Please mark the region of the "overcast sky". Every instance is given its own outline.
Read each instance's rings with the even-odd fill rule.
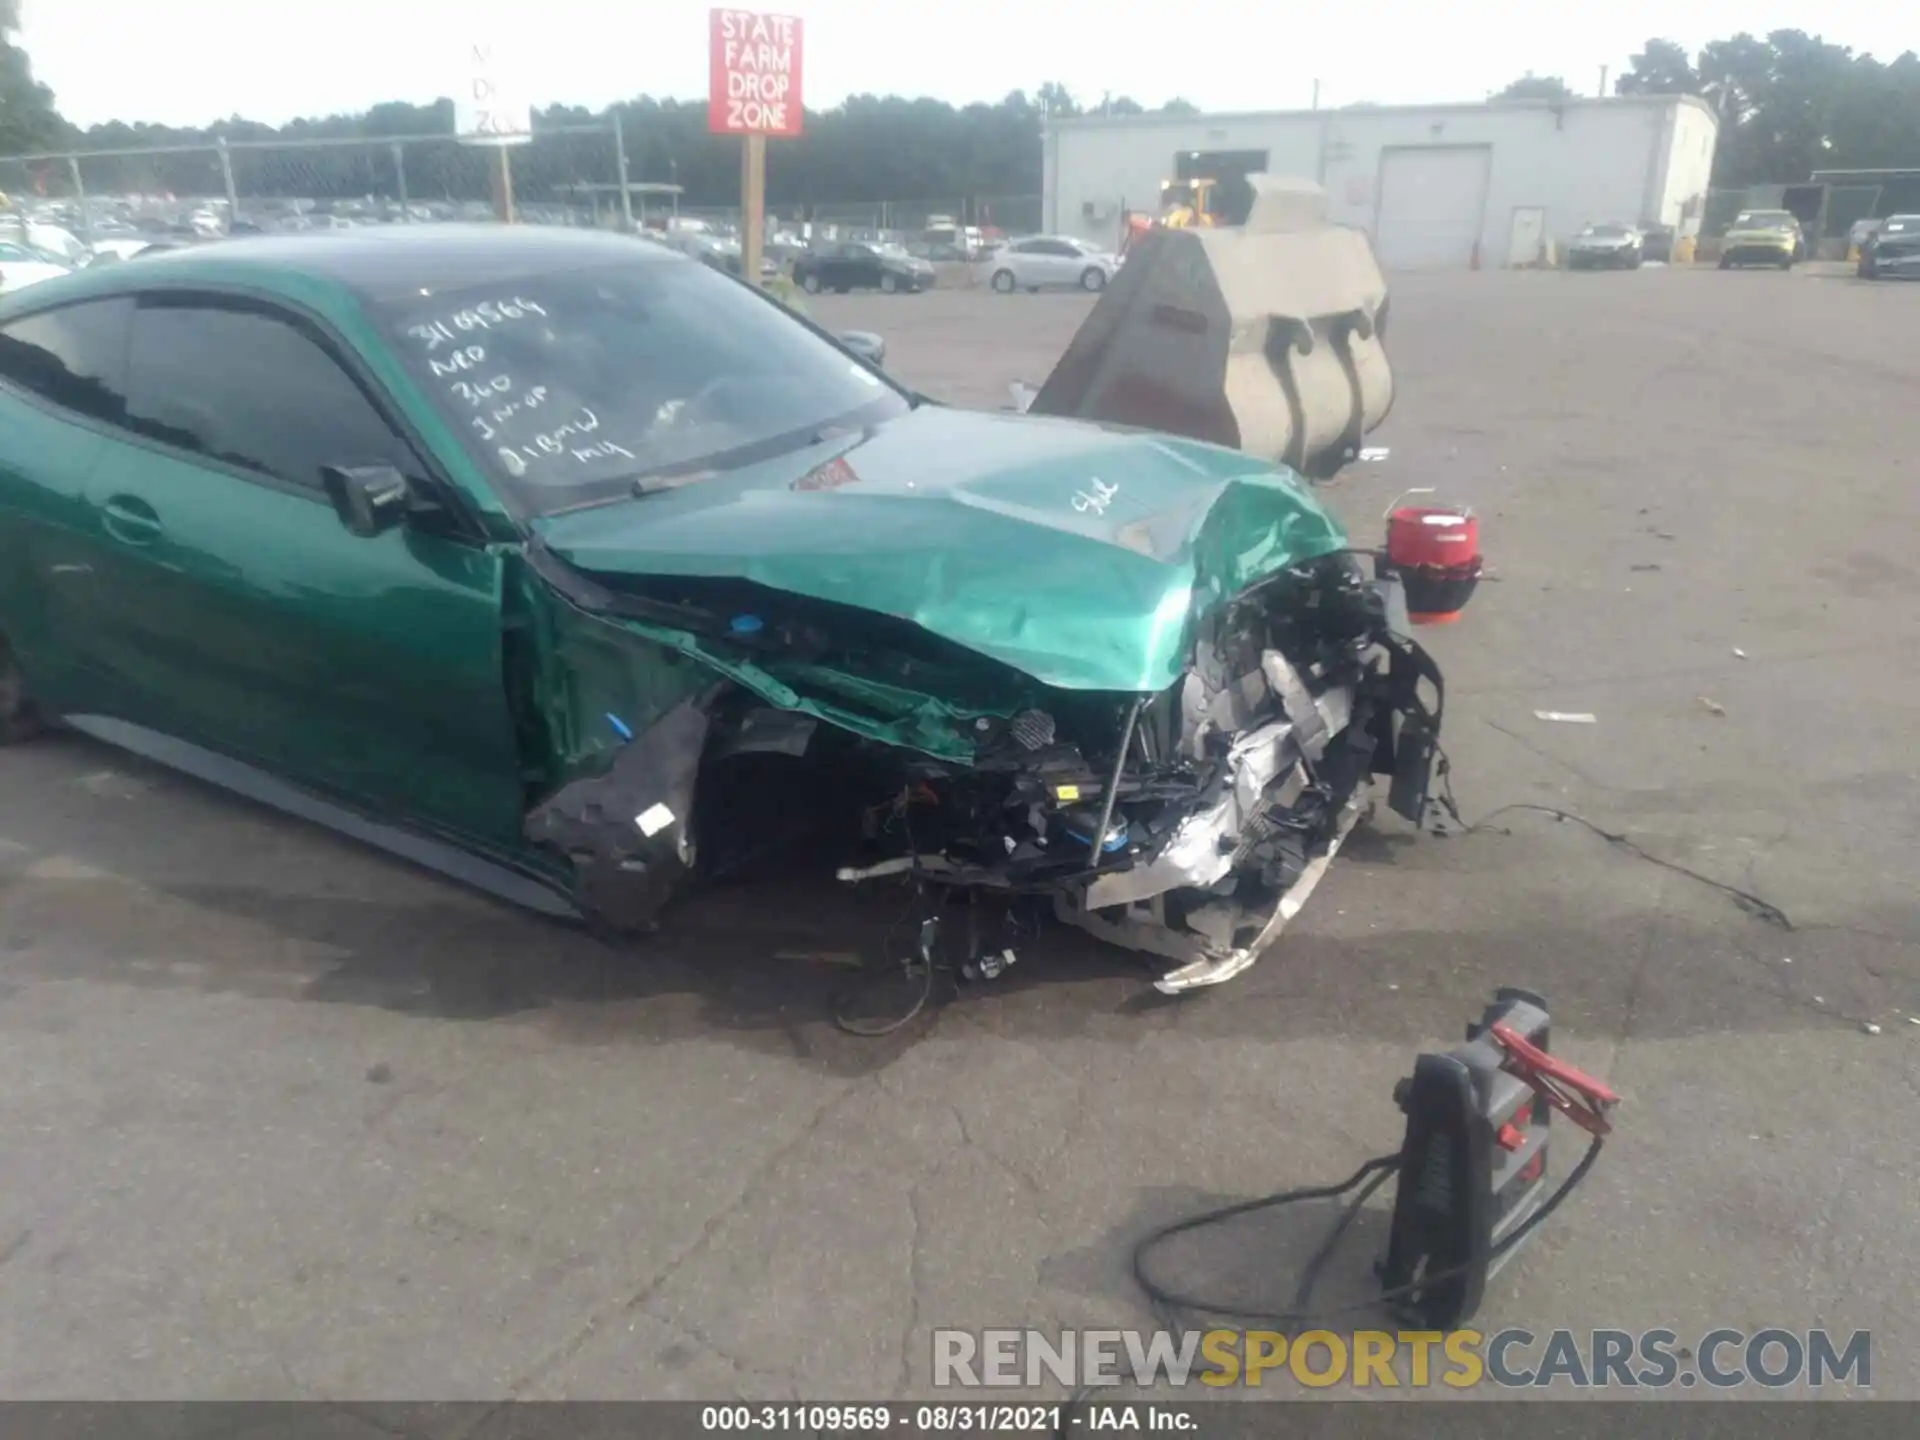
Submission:
[[[953,102],[988,99],[1057,79],[1086,103],[1108,90],[1153,105],[1179,94],[1211,110],[1306,107],[1318,76],[1325,104],[1474,100],[1525,72],[1560,75],[1583,94],[1595,92],[1602,64],[1617,75],[1648,36],[1670,37],[1689,48],[1738,32],[1800,27],[1887,60],[1920,41],[1911,6],[1879,0],[1788,4],[1770,0],[1613,0],[1581,7],[1490,0],[1419,6],[1408,0],[1351,0],[1301,6],[1206,0],[1131,5],[1118,0],[805,0],[776,8],[805,19],[804,101],[818,108],[859,92],[929,95]],[[237,113],[263,122],[352,110],[389,98],[425,102],[453,91],[465,46],[490,27],[515,51],[533,103],[570,102],[594,108],[638,94],[695,98],[706,94],[706,0],[534,0],[504,7],[494,28],[481,20],[487,0],[331,0],[305,7],[274,0],[24,0],[24,45],[65,115],[83,125],[115,118],[192,125]]]

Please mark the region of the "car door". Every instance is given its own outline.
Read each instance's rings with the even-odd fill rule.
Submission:
[[[500,559],[465,534],[452,508],[367,539],[343,527],[322,490],[321,467],[389,464],[406,473],[422,493],[453,501],[342,348],[312,318],[242,295],[157,291],[139,296],[129,320],[126,435],[103,455],[86,482],[97,542],[82,656],[120,696],[121,719],[200,744],[386,813],[398,813],[505,848],[517,843],[521,811],[519,763],[504,685]]]
[[[1065,286],[1078,286],[1083,272],[1090,263],[1084,252],[1065,240],[1055,239],[1046,242],[1047,250],[1048,284]]]
[[[1016,285],[1023,288],[1037,286],[1043,283],[1044,258],[1038,251],[1039,241],[1029,240],[1013,243],[1007,247],[1003,256],[1005,266],[1012,272]]]
[[[846,247],[846,271],[843,283],[853,288],[870,289],[879,287],[881,280],[881,262],[877,253],[865,244],[856,244]]]
[[[84,601],[92,561],[91,525],[86,496],[87,483],[109,443],[110,427],[125,421],[124,368],[129,300],[114,298],[68,304],[25,315],[0,326],[0,635],[14,652],[38,700],[53,713],[94,706],[102,699],[87,668],[77,664],[75,603]]]

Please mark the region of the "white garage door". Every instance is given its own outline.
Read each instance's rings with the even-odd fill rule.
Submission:
[[[1483,228],[1491,161],[1491,147],[1389,147],[1382,154],[1375,236],[1380,262],[1388,271],[1467,267]]]

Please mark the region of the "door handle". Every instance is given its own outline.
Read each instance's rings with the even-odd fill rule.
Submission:
[[[162,528],[159,518],[151,507],[136,497],[117,495],[109,499],[103,506],[103,524],[108,533],[127,544],[137,546],[149,545],[160,537]]]

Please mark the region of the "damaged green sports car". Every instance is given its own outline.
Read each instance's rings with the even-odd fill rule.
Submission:
[[[1303,480],[1232,449],[1104,424],[951,409],[914,393],[763,294],[684,257],[621,236],[527,227],[413,227],[225,242],[45,282],[0,305],[0,740],[57,722],[341,830],[520,903],[623,930],[648,929],[675,893],[803,822],[824,874],[846,881],[910,872],[926,883],[1049,903],[1060,918],[1158,958],[1169,992],[1243,970],[1297,907],[1361,809],[1371,776],[1391,775],[1394,808],[1421,815],[1439,726],[1438,672],[1406,635],[1396,584],[1370,576]]]

